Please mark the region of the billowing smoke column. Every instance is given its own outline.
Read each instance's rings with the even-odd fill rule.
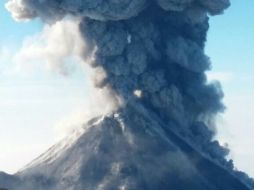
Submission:
[[[208,15],[221,14],[230,4],[228,0],[70,0],[12,0],[7,3],[7,7],[16,19],[25,20],[39,17],[50,23],[63,18],[68,14],[81,19],[80,30],[86,45],[86,54],[83,59],[89,59],[93,67],[102,68],[105,76],[100,78],[96,85],[101,88],[106,87],[111,89],[126,102],[136,99],[148,108],[159,114],[165,120],[174,120],[178,125],[176,131],[194,141],[211,156],[225,162],[224,157],[228,152],[226,148],[221,148],[217,142],[211,142],[213,135],[212,129],[208,129],[207,124],[211,123],[215,114],[224,109],[221,100],[223,95],[218,84],[207,84],[205,72],[210,68],[210,62],[204,51],[204,45],[208,28]]]
[[[219,14],[230,5],[229,0],[12,0],[8,2],[7,7],[16,19],[23,20],[39,17],[43,20],[50,23],[63,18],[68,14],[81,19],[80,30],[86,45],[86,54],[83,59],[90,60],[92,66],[103,69],[105,76],[95,84],[101,88],[106,87],[111,89],[127,103],[135,99],[151,110],[158,114],[164,121],[172,120],[178,124],[177,132],[199,146],[204,152],[224,165],[232,166],[231,162],[226,162],[224,158],[229,151],[225,148],[221,147],[217,141],[211,142],[214,134],[212,126],[208,127],[216,114],[224,109],[220,99],[224,96],[218,84],[208,84],[205,73],[210,67],[210,62],[204,51],[204,45],[208,28],[208,14],[213,15]]]
[[[217,113],[223,111],[224,107],[221,101],[223,94],[218,83],[208,83],[204,72],[210,69],[210,62],[204,51],[207,31],[209,27],[209,15],[221,14],[230,4],[229,0],[9,0],[7,6],[16,20],[27,20],[37,17],[50,24],[62,19],[69,15],[80,21],[79,26],[80,32],[85,44],[83,59],[98,71],[96,83],[97,87],[110,89],[115,95],[123,100],[123,108],[131,102],[138,102],[151,112],[155,113],[166,123],[174,123],[174,125],[167,125],[173,131],[190,143],[195,145],[201,152],[232,172],[236,175],[253,186],[253,181],[249,179],[247,175],[241,172],[233,171],[233,165],[232,160],[228,161],[224,158],[228,153],[228,149],[220,146],[218,142],[213,140],[214,135],[213,120]]]

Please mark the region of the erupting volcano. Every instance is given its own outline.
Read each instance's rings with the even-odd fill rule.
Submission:
[[[79,31],[85,46],[80,57],[94,69],[96,77],[94,86],[110,91],[112,101],[118,106],[115,110],[105,115],[92,119],[25,167],[13,176],[0,173],[0,186],[6,187],[13,190],[63,190],[191,190],[248,190],[253,188],[253,182],[244,173],[234,170],[233,162],[225,158],[229,152],[227,148],[220,145],[218,141],[214,140],[215,130],[214,117],[225,109],[222,103],[223,93],[217,82],[209,83],[205,73],[211,66],[209,57],[205,55],[204,51],[210,16],[221,14],[230,4],[228,0],[10,0],[6,5],[16,20],[26,20],[38,17],[47,23],[51,24],[70,16],[79,24]]]

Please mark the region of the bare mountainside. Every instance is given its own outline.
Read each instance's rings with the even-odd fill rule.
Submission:
[[[68,137],[54,146],[14,176],[7,176],[1,180],[7,188],[15,190],[32,190],[36,189],[45,190],[71,189],[76,190],[123,190],[164,190],[171,189],[184,190],[188,189],[203,190],[246,190],[250,189],[238,179],[229,171],[205,156],[194,147],[181,138],[174,132],[170,128],[174,125],[173,121],[166,124],[151,112],[148,112],[143,106],[131,104],[124,109],[114,114],[92,120]]]

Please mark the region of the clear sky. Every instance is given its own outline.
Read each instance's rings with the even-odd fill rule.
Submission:
[[[232,150],[232,156],[238,168],[246,171],[254,177],[254,167],[253,163],[254,157],[254,119],[254,65],[254,13],[253,9],[254,5],[254,0],[246,0],[242,1],[238,0],[232,0],[231,8],[226,11],[224,15],[212,18],[210,24],[211,27],[208,36],[207,49],[207,54],[210,56],[213,63],[213,73],[210,78],[216,78],[221,80],[225,95],[224,101],[228,109],[218,123],[218,138],[225,142],[228,142],[230,147]]]
[[[38,68],[21,69],[17,67],[13,58],[17,53],[26,39],[31,36],[35,35],[41,31],[43,26],[38,20],[26,23],[18,23],[12,20],[9,13],[5,10],[4,5],[5,1],[1,1],[0,4],[0,169],[12,173],[23,166],[41,153],[57,140],[56,127],[64,118],[68,118],[86,105],[87,99],[87,91],[86,74],[76,71],[71,76],[66,77]],[[226,11],[224,15],[211,18],[210,28],[206,50],[207,54],[211,57],[213,64],[212,72],[209,72],[209,78],[220,80],[223,86],[225,94],[224,101],[228,109],[225,113],[218,118],[218,138],[223,142],[228,142],[229,146],[232,150],[232,156],[238,168],[246,171],[254,177],[254,168],[253,163],[254,157],[254,153],[253,149],[254,145],[254,97],[254,63],[254,0],[234,0],[230,9]]]

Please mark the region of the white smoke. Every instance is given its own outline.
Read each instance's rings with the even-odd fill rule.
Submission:
[[[67,116],[62,120],[58,122],[57,123],[54,127],[54,129],[56,136],[57,140],[61,139],[67,136],[71,132],[77,128],[78,128],[89,121],[90,119],[104,116],[113,112],[122,105],[122,100],[115,95],[116,94],[112,95],[113,92],[108,88],[99,89],[95,89],[91,84],[88,91],[88,96],[85,102],[85,104],[79,106],[72,114]]]
[[[85,45],[81,39],[78,27],[77,22],[70,19],[64,19],[66,20],[59,21],[52,25],[46,25],[40,33],[30,37],[24,40],[22,47],[18,53],[14,56],[14,62],[19,65],[30,65],[30,66],[38,64],[38,63],[47,65],[45,66],[51,70],[56,71],[64,75],[68,74],[71,67],[70,62],[80,62],[79,56],[81,55],[85,48]]]
[[[6,5],[7,10],[8,10],[12,13],[12,17],[17,21],[27,21],[35,17],[36,17],[36,15],[35,11],[32,11],[27,8],[24,4],[24,1],[22,0],[12,0],[7,2]]]
[[[92,118],[106,114],[116,110],[122,103],[121,99],[107,86],[96,90],[94,86],[98,87],[102,85],[103,81],[106,77],[106,74],[101,67],[91,68],[87,63],[92,61],[93,58],[89,59],[86,55],[86,46],[83,39],[81,37],[78,26],[79,19],[68,18],[63,20],[58,21],[51,25],[46,25],[41,32],[25,39],[21,48],[14,56],[13,61],[18,69],[21,70],[39,67],[41,68],[46,67],[48,71],[60,73],[65,76],[71,74],[73,69],[78,63],[83,69],[84,75],[91,79],[87,89],[87,97],[86,104],[78,106],[76,110],[72,114],[56,124],[55,129],[57,140],[67,135],[73,129],[81,126],[81,124],[86,122]],[[87,59],[81,59],[85,57]]]

